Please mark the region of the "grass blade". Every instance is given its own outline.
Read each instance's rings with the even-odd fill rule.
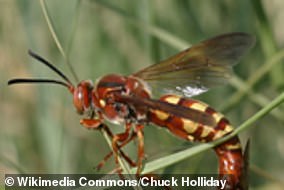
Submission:
[[[67,55],[66,57],[65,51],[64,51],[62,46],[57,36],[53,25],[47,10],[46,4],[45,0],[40,0],[40,4],[44,15],[44,17],[46,21],[50,32],[58,49],[63,57],[67,65],[71,72],[73,77],[75,78],[76,82],[80,81],[79,80],[72,66],[69,61]]]

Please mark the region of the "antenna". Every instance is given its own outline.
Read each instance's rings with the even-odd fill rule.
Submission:
[[[57,80],[49,79],[28,78],[20,78],[12,79],[8,81],[8,85],[18,84],[23,83],[49,83],[58,84],[64,86],[68,88],[72,91],[74,87],[74,86],[66,75],[63,74],[60,70],[43,58],[37,54],[30,50],[29,49],[28,53],[30,56],[42,63],[48,67],[60,76],[65,82]]]

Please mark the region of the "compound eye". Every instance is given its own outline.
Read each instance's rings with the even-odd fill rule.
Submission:
[[[78,88],[74,90],[73,99],[74,106],[75,106],[77,111],[79,114],[83,114],[84,110],[84,105],[83,100],[84,102],[83,98],[84,100],[82,89],[82,87],[78,87]]]

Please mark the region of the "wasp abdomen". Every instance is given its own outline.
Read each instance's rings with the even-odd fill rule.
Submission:
[[[209,117],[213,117],[215,125],[204,125],[201,121],[203,117],[192,119],[185,118],[177,116],[171,113],[153,109],[150,110],[149,117],[150,120],[157,125],[164,127],[168,129],[177,136],[187,140],[192,141],[209,142],[215,140],[224,136],[230,133],[233,129],[228,120],[220,113],[216,111],[205,103],[195,100],[191,99],[187,99],[174,95],[166,95],[162,97],[161,96],[160,100],[168,103],[200,111],[200,113],[207,113]],[[230,174],[227,177],[228,182],[225,189],[244,189],[242,186],[242,173],[244,165],[244,160],[243,158],[241,145],[238,137],[234,137],[214,148],[219,160],[219,172],[221,179],[224,176]]]
[[[195,100],[191,99],[187,99],[174,95],[166,95],[162,97],[161,96],[160,100],[168,103],[198,111],[201,113],[207,113],[208,117],[212,117],[214,121],[214,125],[204,125],[202,121],[203,117],[197,117],[193,119],[185,118],[177,116],[171,113],[153,109],[150,110],[150,120],[157,125],[165,127],[178,136],[186,139],[190,141],[196,141],[207,142],[218,139],[231,132],[233,129],[228,120],[220,113],[216,111],[205,103]]]

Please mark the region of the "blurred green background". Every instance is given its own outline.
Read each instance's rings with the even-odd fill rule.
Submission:
[[[222,33],[241,31],[255,35],[257,41],[255,46],[249,53],[235,68],[235,75],[229,85],[214,89],[198,98],[224,113],[234,126],[238,126],[271,101],[284,90],[284,67],[283,63],[284,51],[284,0],[241,0],[235,1],[221,0],[217,1],[169,0],[135,0],[105,1],[87,0],[83,1],[71,0],[47,0],[46,5],[57,35],[69,60],[80,80],[89,79],[93,80],[107,73],[129,74],[174,54],[190,45]],[[80,117],[76,113],[72,103],[72,97],[66,89],[53,85],[19,85],[8,87],[6,82],[12,78],[38,77],[59,78],[54,73],[28,56],[26,50],[31,49],[47,59],[58,67],[75,82],[73,77],[62,55],[55,44],[46,22],[39,1],[25,0],[0,0],[0,134],[0,169],[2,173],[98,173],[94,168],[110,150],[101,133],[84,129],[79,123]],[[250,159],[250,189],[282,189],[284,182],[284,106],[282,105],[259,121],[251,128],[239,134],[244,145],[249,137],[251,142]],[[145,127],[145,147],[148,161],[167,155],[194,145],[175,138],[169,133],[156,127]],[[213,151],[208,151],[156,172],[161,173],[216,173],[217,161]],[[99,173],[106,173],[114,169],[114,163],[111,159]],[[125,148],[126,152],[135,158],[136,146],[132,144]],[[114,132],[121,131],[121,126],[111,126]]]

